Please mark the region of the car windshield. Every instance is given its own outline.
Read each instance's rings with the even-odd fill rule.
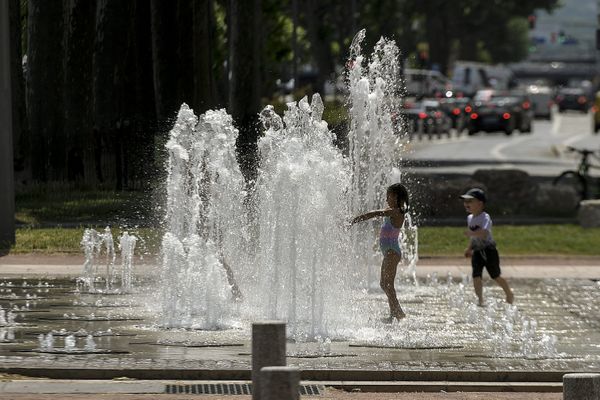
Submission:
[[[515,97],[504,96],[500,97],[494,97],[488,102],[495,105],[503,105],[505,104],[518,102],[518,99]]]
[[[573,95],[581,95],[585,92],[581,89],[577,88],[564,88],[559,91],[560,94]]]

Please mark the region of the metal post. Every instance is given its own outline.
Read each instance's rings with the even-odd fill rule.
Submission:
[[[276,366],[286,366],[286,344],[285,323],[280,321],[264,321],[266,322],[253,323],[252,328],[252,400],[261,400],[261,391],[260,372],[263,367]]]
[[[9,1],[0,1],[0,251],[8,249],[10,244],[15,244],[14,176],[13,153],[12,110],[11,77],[10,31],[9,16]]]

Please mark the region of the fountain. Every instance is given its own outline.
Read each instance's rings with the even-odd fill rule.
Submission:
[[[109,227],[105,227],[103,234],[93,229],[85,229],[81,242],[81,246],[84,252],[85,259],[83,269],[83,276],[79,278],[81,289],[91,292],[110,293],[118,293],[127,292],[132,289],[133,269],[133,257],[137,240],[137,236],[124,232],[119,238],[119,243],[118,247],[121,252],[121,264],[120,269],[121,273],[119,278],[115,266],[116,255],[114,241],[112,233]],[[99,271],[99,260],[104,253],[105,259],[105,273]],[[97,283],[104,282],[104,289],[97,287]],[[120,279],[120,288],[115,286]]]
[[[363,29],[355,37],[351,45],[348,77],[350,128],[348,135],[349,147],[349,161],[351,172],[350,202],[349,206],[351,215],[357,215],[369,210],[378,209],[386,206],[385,199],[387,187],[393,183],[401,182],[403,177],[398,167],[408,136],[398,129],[398,125],[394,120],[394,116],[398,115],[401,104],[400,90],[399,51],[394,42],[383,38],[378,41],[369,61],[362,54],[361,45],[367,31]],[[366,265],[375,266],[379,255],[373,253],[371,242],[380,221],[369,222],[372,229],[352,230],[352,251],[356,268],[361,269]],[[408,266],[407,271],[417,284],[415,270],[418,259],[418,238],[416,226],[412,223],[412,215],[407,213],[401,236],[401,245],[404,260]],[[370,267],[368,271],[367,284],[378,287],[378,268]]]
[[[341,272],[344,265],[348,265],[349,244],[344,226],[349,214],[345,205],[348,182],[348,167],[340,151],[333,144],[333,135],[321,119],[324,107],[321,98],[317,93],[309,104],[306,97],[296,103],[289,103],[282,120],[269,106],[260,114],[267,133],[259,140],[260,160],[259,176],[256,186],[258,241],[254,275],[257,287],[249,293],[255,295],[249,299],[254,308],[260,310],[263,318],[284,320],[288,322],[288,334],[300,341],[313,340],[318,336],[327,336],[348,323],[350,299],[348,291],[353,285],[352,275]]]
[[[333,143],[334,136],[322,119],[324,105],[319,95],[289,103],[283,116],[277,115],[271,106],[264,109],[260,116],[266,133],[258,142],[260,157],[258,175],[252,194],[246,193],[235,155],[236,130],[225,111],[210,111],[197,118],[187,105],[182,106],[166,147],[169,153],[167,187],[166,233],[163,238],[161,280],[161,326],[201,329],[221,329],[234,326],[237,321],[268,318],[286,320],[289,336],[299,341],[314,340],[318,337],[347,337],[349,326],[363,326],[371,321],[356,315],[357,306],[353,292],[374,282],[373,264],[372,231],[347,230],[347,222],[351,215],[384,206],[384,197],[387,186],[401,178],[398,168],[398,148],[404,140],[395,127],[391,115],[399,104],[392,101],[398,76],[398,50],[392,41],[381,39],[368,63],[360,53],[360,43],[365,33],[361,31],[352,45],[353,66],[349,78],[352,123],[349,135],[350,150],[347,158]],[[417,261],[417,230],[407,213],[402,246],[415,283],[414,267]],[[231,301],[239,291],[246,300],[240,305]]]
[[[0,280],[0,354],[5,365],[87,368],[91,366],[122,371],[130,366],[162,372],[172,369],[199,371],[248,369],[250,323],[262,319],[286,320],[290,363],[307,370],[343,369],[348,370],[480,370],[525,369],[571,370],[600,367],[599,337],[593,316],[598,314],[598,284],[580,280],[543,280],[514,282],[515,291],[522,294],[518,309],[501,303],[497,287],[486,287],[489,301],[486,307],[476,307],[468,275],[429,275],[416,270],[419,234],[409,212],[402,232],[406,275],[398,278],[398,298],[409,318],[386,325],[380,320],[387,312],[385,297],[376,285],[381,257],[372,247],[377,230],[349,228],[346,222],[355,214],[384,206],[387,185],[407,179],[397,168],[406,139],[391,117],[396,110],[397,49],[392,41],[380,40],[369,60],[361,54],[362,31],[353,42],[349,76],[351,120],[347,154],[333,145],[333,135],[322,118],[324,105],[319,95],[290,103],[281,117],[269,106],[260,113],[265,135],[259,140],[260,162],[257,181],[248,193],[233,151],[238,134],[228,113],[220,109],[196,116],[187,105],[182,105],[166,146],[168,153],[167,199],[160,265],[132,267],[137,237],[124,232],[118,239],[122,267],[116,265],[115,245],[109,228],[103,232],[87,229],[81,242],[86,258],[82,280],[85,290],[73,290],[73,282],[60,280],[35,284],[21,280]],[[146,276],[133,280],[143,270]]]
[[[160,324],[166,327],[180,327],[200,329],[217,329],[228,326],[232,311],[227,301],[238,295],[234,271],[240,271],[247,253],[247,212],[244,207],[245,196],[244,183],[235,155],[235,142],[239,131],[233,127],[232,119],[224,110],[209,111],[198,119],[185,103],[179,111],[178,118],[166,145],[169,155],[168,161],[166,231],[162,241],[161,297]]]

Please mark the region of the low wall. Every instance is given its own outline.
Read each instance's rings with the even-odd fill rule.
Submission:
[[[480,169],[469,177],[442,177],[433,175],[413,176],[410,185],[413,197],[412,208],[422,219],[465,217],[465,211],[459,196],[472,187],[479,187],[486,192],[488,199],[485,209],[494,217],[516,217],[520,216],[556,218],[574,218],[577,214],[577,193],[573,187],[559,185],[555,186],[548,182],[541,182],[523,171],[515,169],[508,170],[490,169]]]

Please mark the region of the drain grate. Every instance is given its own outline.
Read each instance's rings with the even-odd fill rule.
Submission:
[[[252,384],[224,383],[219,383],[217,384],[199,384],[177,385],[166,385],[165,390],[165,394],[200,394],[237,395],[252,395]],[[323,387],[318,385],[299,385],[299,394],[303,396],[320,395]]]

